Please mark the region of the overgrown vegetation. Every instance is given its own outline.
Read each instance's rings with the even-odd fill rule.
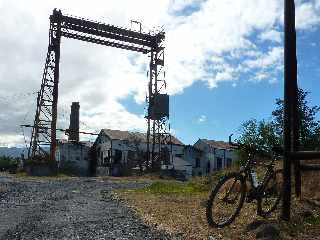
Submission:
[[[211,188],[212,185],[216,182],[224,175],[224,171],[217,171],[206,177],[195,177],[190,180],[186,182],[180,182],[173,180],[169,181],[171,180],[156,181],[151,184],[150,185],[140,189],[135,189],[130,191],[137,192],[145,193],[160,194],[177,194],[181,193],[182,194],[197,193],[208,192]]]
[[[28,173],[24,171],[19,171],[15,174],[14,178],[15,177],[19,179],[26,180],[40,180],[38,179],[45,180],[60,180],[71,179],[75,177],[62,173],[58,173],[57,175],[51,176],[32,176],[28,175]]]
[[[77,166],[73,165],[75,164],[69,161],[65,161],[60,165],[59,172],[59,173],[70,176],[76,176],[79,171],[80,171],[77,167]]]
[[[180,193],[195,193],[205,191],[207,191],[206,185],[199,184],[193,183],[195,182],[182,183],[171,181],[158,181],[153,183],[149,186],[139,189],[134,190],[134,191],[139,192],[151,193],[156,194],[161,194]]]
[[[49,156],[43,155],[37,155],[35,156],[31,159],[27,159],[25,162],[26,165],[43,165],[41,164],[46,165],[56,165],[56,162],[51,160],[50,160]]]
[[[15,169],[17,168],[18,164],[18,159],[13,158],[4,156],[1,156],[0,159],[0,171],[16,170]]]
[[[130,207],[148,224],[157,228],[182,237],[182,239],[208,239],[209,235],[217,239],[256,239],[256,231],[247,231],[247,226],[253,222],[258,221],[268,222],[279,227],[281,234],[281,239],[291,240],[296,239],[313,239],[320,234],[320,230],[319,226],[320,220],[320,207],[312,207],[308,202],[302,201],[294,197],[292,199],[292,222],[287,222],[279,220],[280,210],[276,210],[272,215],[267,218],[262,218],[257,215],[255,202],[251,203],[245,203],[239,215],[231,225],[220,229],[210,228],[207,223],[205,213],[205,206],[211,189],[216,182],[224,175],[226,170],[216,172],[207,177],[196,177],[186,182],[180,182],[172,180],[156,180],[148,186],[142,189],[126,190],[116,190],[115,197],[122,200]],[[306,217],[306,212],[313,215]]]
[[[310,224],[313,225],[320,225],[320,215],[316,215],[318,216],[310,216],[305,219],[305,222]]]
[[[270,120],[263,119],[259,121],[256,119],[251,119],[243,123],[240,128],[240,137],[236,141],[242,145],[238,152],[240,159],[245,159],[248,157],[248,153],[255,154],[262,156],[270,156],[275,147],[280,148],[283,144],[283,121],[284,101],[281,99],[276,99],[276,106],[274,111],[272,112]],[[320,145],[320,122],[317,118],[317,115],[320,111],[320,106],[309,106],[309,103],[307,99],[309,92],[299,89],[298,93],[299,121],[299,132],[300,150],[317,150]]]

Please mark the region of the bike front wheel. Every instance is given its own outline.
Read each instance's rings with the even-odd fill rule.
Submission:
[[[206,215],[208,223],[211,227],[223,227],[228,225],[232,223],[235,218],[239,213],[243,205],[245,197],[246,190],[246,186],[244,178],[240,173],[234,172],[225,175],[218,183],[213,190],[210,195],[209,199],[207,203],[206,211]]]
[[[270,174],[270,175],[267,179],[263,190],[261,196],[258,200],[258,211],[259,215],[263,216],[267,216],[273,212],[277,207],[281,199],[282,179],[283,170],[279,169]]]

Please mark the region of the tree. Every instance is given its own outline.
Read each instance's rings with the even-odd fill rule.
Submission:
[[[255,119],[250,119],[242,124],[240,128],[240,137],[237,141],[240,145],[239,149],[238,154],[241,159],[247,159],[249,156],[249,154],[254,155],[258,154],[261,156],[267,156],[271,154],[274,147],[280,145],[280,140],[278,136],[275,132],[276,128],[273,122],[269,122],[264,120],[259,121]]]
[[[268,155],[272,153],[273,149],[278,146],[281,145],[281,140],[282,138],[277,135],[276,130],[276,126],[274,122],[270,121],[263,120],[259,122],[258,130],[259,138],[259,149],[261,153],[264,153]]]
[[[316,118],[317,112],[318,114],[320,110],[320,106],[308,106],[309,102],[307,101],[307,97],[310,92],[305,91],[299,88],[298,93],[298,105],[299,127],[299,132],[300,150],[313,150],[320,147],[320,122]],[[272,113],[276,133],[279,139],[281,139],[282,144],[283,127],[283,123],[284,101],[281,99],[276,99],[276,109]]]
[[[254,154],[258,154],[261,156],[267,156],[271,154],[274,147],[283,146],[283,131],[284,101],[281,99],[276,99],[276,108],[272,113],[272,120],[270,121],[263,120],[259,121],[255,119],[248,120],[243,123],[240,128],[240,136],[237,142],[241,144],[241,146],[238,152],[240,159],[245,159],[248,157],[248,153]],[[309,93],[299,88],[298,93],[299,138],[300,144],[300,150],[319,150],[320,144],[320,121],[316,120],[316,115],[320,110],[320,106],[308,106],[307,97]]]

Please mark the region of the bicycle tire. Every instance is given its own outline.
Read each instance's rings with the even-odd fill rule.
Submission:
[[[238,214],[239,214],[244,202],[246,193],[246,186],[244,176],[237,172],[232,172],[227,174],[220,180],[212,191],[207,202],[206,211],[206,215],[208,224],[212,227],[221,228],[231,224],[234,220]],[[214,217],[212,211],[214,201],[217,196],[217,195],[221,189],[227,181],[232,180],[230,179],[235,179],[235,182],[239,181],[241,185],[239,190],[238,193],[240,193],[240,198],[238,204],[235,209],[235,210],[227,220],[220,222],[215,221],[213,218]]]
[[[275,211],[280,201],[282,196],[281,192],[281,183],[277,183],[277,175],[283,173],[282,169],[279,169],[275,171],[267,178],[265,185],[268,186],[269,182],[275,180],[274,184],[279,184],[275,187],[277,187],[276,192],[277,190],[277,194],[273,204],[272,205],[268,210],[264,210],[263,206],[262,208],[263,202],[263,200],[267,198],[264,197],[268,195],[266,194],[264,195],[259,198],[257,203],[258,205],[258,214],[261,216],[265,217],[269,215],[274,211]],[[273,183],[272,186],[273,187],[274,187]],[[268,189],[267,190],[268,192]],[[274,189],[273,190],[274,192]]]

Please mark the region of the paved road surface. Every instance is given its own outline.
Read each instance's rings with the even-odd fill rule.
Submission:
[[[0,176],[0,240],[31,240],[44,239],[48,240],[55,239],[66,239],[70,240],[77,239],[116,239],[120,240],[129,239],[170,239],[170,237],[164,233],[156,231],[143,224],[141,220],[136,217],[131,210],[127,208],[112,198],[111,194],[111,190],[115,188],[130,188],[143,186],[143,183],[120,183],[109,181],[104,181],[94,178],[82,178],[63,180],[18,180],[10,177]]]

